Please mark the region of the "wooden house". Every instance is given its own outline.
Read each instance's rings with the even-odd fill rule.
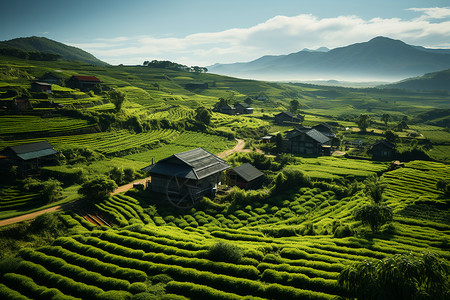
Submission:
[[[237,103],[233,106],[235,107],[236,114],[252,114],[254,110],[254,109],[247,104],[245,103]]]
[[[15,146],[10,146],[3,149],[0,153],[2,160],[2,168],[9,168],[13,166],[17,166],[17,170],[19,174],[23,175],[30,172],[38,170],[41,166],[46,165],[52,164],[56,162],[56,156],[57,152],[50,143],[44,141],[42,142],[29,143]]]
[[[234,168],[227,172],[227,184],[231,186],[237,186],[244,189],[256,189],[261,187],[264,179],[264,174],[259,170],[249,163],[246,163],[242,165]]]
[[[280,124],[299,123],[301,122],[301,119],[290,112],[286,111],[280,113],[275,115],[274,118],[275,123]]]
[[[44,82],[33,82],[31,85],[31,91],[36,92],[43,92],[50,93],[52,92],[51,85],[51,84]]]
[[[60,85],[62,84],[62,80],[60,77],[53,74],[49,72],[45,74],[38,79],[39,82],[44,82],[49,84],[53,84]]]
[[[318,131],[314,129],[299,128],[295,128],[287,133],[285,138],[283,141],[283,151],[286,152],[295,154],[318,155],[330,155],[331,149],[331,139],[327,137]]]
[[[395,145],[388,141],[384,140],[378,142],[371,146],[371,147],[368,151],[369,154],[372,154],[372,159],[377,160],[392,160],[394,157],[396,151],[395,149]]]
[[[101,81],[96,77],[94,76],[83,76],[73,75],[66,83],[66,85],[71,88],[78,89],[81,91],[91,91],[89,90],[98,91],[100,88]]]
[[[155,192],[161,193],[166,195],[169,201],[172,199],[190,200],[194,201],[204,196],[208,196],[213,195],[218,185],[220,185],[223,171],[231,167],[224,161],[202,148],[199,148],[176,154],[161,160],[141,170],[148,172],[151,177],[150,189]]]
[[[228,105],[225,105],[220,107],[220,112],[224,114],[233,115],[237,114],[236,113],[236,109],[232,106]]]

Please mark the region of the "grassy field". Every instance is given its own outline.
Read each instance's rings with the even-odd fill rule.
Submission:
[[[23,249],[20,253],[23,260],[14,271],[2,276],[0,288],[0,295],[21,295],[33,298],[42,293],[49,293],[71,297],[91,298],[128,297],[142,293],[163,299],[173,299],[177,297],[219,299],[284,299],[332,299],[346,294],[337,283],[338,275],[346,266],[358,261],[381,259],[392,255],[413,252],[432,251],[448,261],[450,257],[446,241],[450,238],[450,226],[448,219],[430,218],[431,213],[438,215],[446,212],[439,207],[441,193],[432,188],[437,176],[448,176],[450,169],[445,164],[416,161],[400,169],[384,173],[383,180],[389,183],[384,195],[390,206],[395,207],[395,222],[374,236],[351,217],[354,211],[366,202],[360,191],[351,197],[339,198],[331,191],[313,187],[298,188],[264,199],[246,202],[241,199],[231,205],[203,202],[199,207],[178,211],[147,192],[120,194],[95,204],[99,213],[115,224],[115,228],[97,227],[72,212],[64,212],[60,217],[73,234],[56,239],[53,244],[35,249]],[[239,247],[244,255],[238,261],[226,262],[209,255],[211,249],[219,240]],[[423,201],[421,197],[425,193],[429,196],[426,202],[429,208],[420,215],[411,206]],[[348,168],[365,170],[371,162],[347,162],[341,162]],[[350,226],[355,233],[340,237],[335,231],[343,226]],[[407,184],[408,195],[397,194],[398,186]],[[316,163],[333,164],[335,159],[317,159]],[[373,164],[373,171],[380,170],[380,166]]]

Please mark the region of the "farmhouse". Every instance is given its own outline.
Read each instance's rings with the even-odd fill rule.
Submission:
[[[254,110],[254,109],[247,104],[245,103],[236,103],[234,106],[237,114],[252,114]]]
[[[261,187],[262,183],[264,179],[264,174],[249,163],[246,163],[242,165],[232,169],[227,173],[227,184],[231,186],[237,186],[244,189],[255,189]]]
[[[377,160],[392,160],[394,156],[395,152],[395,145],[388,141],[384,140],[378,142],[373,145],[372,146],[368,151],[369,154],[372,154],[372,159]]]
[[[71,88],[78,89],[81,91],[87,91],[91,90],[95,91],[100,89],[100,86],[101,82],[97,77],[93,76],[73,76],[67,81],[66,85]]]
[[[63,80],[59,77],[49,72],[39,78],[39,82],[43,82],[45,83],[52,84],[61,85],[62,81]]]
[[[224,114],[233,115],[237,114],[236,113],[236,109],[233,107],[229,105],[225,105],[220,107],[220,112]]]
[[[36,92],[43,92],[50,93],[52,92],[51,88],[51,84],[43,82],[33,82],[31,85],[31,91]]]
[[[296,116],[290,112],[286,111],[280,113],[275,115],[274,118],[275,123],[281,124],[292,123],[299,123],[303,120],[297,116]]]
[[[330,155],[331,147],[330,148],[331,139],[327,137],[320,132],[315,129],[310,129],[303,127],[299,127],[287,132],[285,139],[283,141],[283,151],[290,153],[296,154],[319,155]]]
[[[173,155],[141,170],[148,172],[151,176],[150,190],[165,194],[169,198],[174,197],[187,198],[191,200],[195,200],[205,196],[213,195],[218,185],[220,185],[223,171],[231,167],[222,160],[202,148],[195,149]]]
[[[2,168],[9,168],[13,166],[17,166],[19,174],[23,175],[32,171],[38,170],[42,166],[51,164],[55,162],[57,152],[52,145],[47,142],[43,141],[44,142],[38,142],[25,144],[14,146],[7,147],[0,151]]]

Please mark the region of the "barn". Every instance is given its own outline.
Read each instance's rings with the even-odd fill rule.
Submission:
[[[231,186],[237,186],[244,189],[255,189],[260,188],[263,182],[264,178],[264,174],[259,170],[249,163],[246,163],[242,165],[234,168],[227,172],[227,184]]]
[[[170,156],[142,169],[150,174],[151,178],[150,188],[152,191],[164,194],[170,199],[177,198],[194,201],[204,196],[209,196],[214,194],[217,186],[221,184],[222,172],[231,167],[221,159],[202,148],[198,148]]]
[[[44,141],[42,142],[38,142],[6,147],[0,152],[2,168],[9,168],[12,166],[17,166],[17,170],[19,174],[24,175],[24,174],[38,170],[42,166],[52,164],[56,161],[56,156],[57,152],[50,143]]]
[[[280,124],[298,123],[302,122],[302,119],[288,111],[285,111],[278,114],[274,115],[274,119],[275,123]]]
[[[386,160],[391,160],[394,158],[395,152],[395,145],[389,141],[383,140],[374,144],[368,151],[369,154],[372,154],[372,159],[377,160],[385,161]]]

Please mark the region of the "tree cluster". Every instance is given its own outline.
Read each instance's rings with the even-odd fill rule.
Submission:
[[[191,72],[200,73],[205,73],[209,70],[206,67],[192,66],[191,67],[166,60],[163,61],[153,60],[151,61],[145,61],[144,60],[143,65],[148,67],[161,68],[179,71]]]

